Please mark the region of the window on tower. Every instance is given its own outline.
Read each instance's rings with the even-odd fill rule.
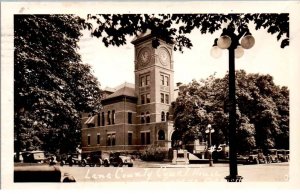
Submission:
[[[165,112],[163,110],[161,113],[161,121],[165,121]]]
[[[146,75],[146,84],[147,86],[150,85],[150,75]]]
[[[169,77],[167,76],[165,76],[165,85],[168,86],[169,86]]]
[[[161,75],[161,85],[164,85],[164,80],[165,76],[163,75]]]
[[[140,81],[140,86],[143,86],[141,87],[145,86],[146,82],[145,81],[145,76],[142,76],[140,80],[141,82]]]
[[[162,92],[161,95],[161,103],[164,103],[165,102],[164,98],[164,94]]]
[[[147,110],[146,115],[146,123],[150,123],[150,114]]]
[[[165,94],[165,103],[168,104],[169,104],[169,95],[167,94]]]
[[[146,103],[150,103],[150,94],[148,94],[150,93],[146,94]]]
[[[143,93],[141,96],[141,104],[145,104],[145,95]]]
[[[144,124],[145,123],[145,119],[143,111],[141,114],[141,123]]]

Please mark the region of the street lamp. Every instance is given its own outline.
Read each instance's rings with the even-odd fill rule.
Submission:
[[[220,38],[214,41],[217,42],[217,46],[222,49],[229,49],[229,157],[229,161],[230,175],[224,178],[229,182],[241,182],[243,178],[242,176],[238,176],[237,165],[237,155],[236,134],[236,109],[235,86],[235,57],[237,58],[241,57],[244,53],[244,49],[249,49],[253,47],[255,43],[255,39],[251,34],[246,26],[242,26],[238,27],[237,34],[235,33],[236,29],[235,29],[234,25],[230,25],[226,28],[224,28]],[[212,49],[217,50],[214,45]],[[242,37],[241,43],[240,45],[239,41]],[[216,55],[212,55],[212,56],[216,58]],[[216,53],[216,51],[213,52]]]
[[[205,132],[206,133],[210,134],[209,135],[209,143],[208,147],[209,149],[207,150],[211,150],[208,152],[210,152],[209,161],[209,166],[212,167],[213,165],[212,155],[213,149],[212,151],[211,137],[211,133],[214,133],[214,130],[211,126],[211,124],[208,124],[207,128]]]

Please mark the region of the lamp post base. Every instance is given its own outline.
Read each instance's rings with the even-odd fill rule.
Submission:
[[[209,167],[213,167],[213,160],[211,159],[209,159]]]
[[[237,176],[239,175],[234,176],[228,175],[230,176],[226,176],[225,178],[227,181],[228,182],[242,182],[243,177],[241,176]]]

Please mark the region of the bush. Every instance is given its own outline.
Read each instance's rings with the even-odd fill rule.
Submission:
[[[165,154],[161,147],[160,147],[156,145],[153,145],[149,146],[143,151],[141,155],[141,159],[145,161],[163,161],[165,157]]]

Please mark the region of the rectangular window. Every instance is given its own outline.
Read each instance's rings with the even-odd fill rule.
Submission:
[[[146,94],[146,103],[150,103],[150,94],[148,94],[150,93]]]
[[[169,104],[169,95],[167,93],[165,96],[165,103],[168,104]]]
[[[102,112],[102,126],[105,126],[105,115],[104,114],[106,113]]]
[[[87,144],[89,147],[91,143],[90,140],[90,135],[88,135],[87,138]]]
[[[107,134],[107,146],[110,146],[111,144],[111,135],[109,134]]]
[[[111,146],[115,146],[116,144],[116,134],[115,133],[111,135],[113,136],[110,138],[112,138],[111,142]]]
[[[140,86],[145,86],[146,82],[145,84],[146,79],[145,81],[146,77],[144,76],[142,76],[141,79]]]
[[[107,124],[110,125],[111,123],[111,118],[110,111],[108,111],[107,116]]]
[[[164,85],[164,75],[161,75],[161,85]]]
[[[145,94],[141,95],[141,104],[145,104],[145,95],[143,95]]]
[[[128,123],[131,124],[132,124],[132,112],[128,112]]]
[[[150,132],[147,132],[146,135],[146,143],[147,145],[150,144]]]
[[[128,145],[132,145],[132,133],[128,133]]]
[[[165,94],[161,93],[161,103],[162,103],[166,102],[164,100],[164,95]]]
[[[169,77],[167,76],[165,76],[165,85],[168,86],[169,86]]]
[[[100,134],[98,132],[97,137],[97,144],[100,144]]]
[[[115,146],[116,144],[116,134],[114,133],[109,133],[111,134],[107,134],[107,146]]]
[[[112,124],[115,124],[115,110],[112,110]]]
[[[99,127],[100,125],[100,113],[98,113],[97,116],[97,123]]]
[[[150,85],[150,75],[147,75],[146,78],[146,84],[147,86]]]
[[[145,133],[141,133],[141,144],[144,145],[145,145],[146,141],[145,143]]]

